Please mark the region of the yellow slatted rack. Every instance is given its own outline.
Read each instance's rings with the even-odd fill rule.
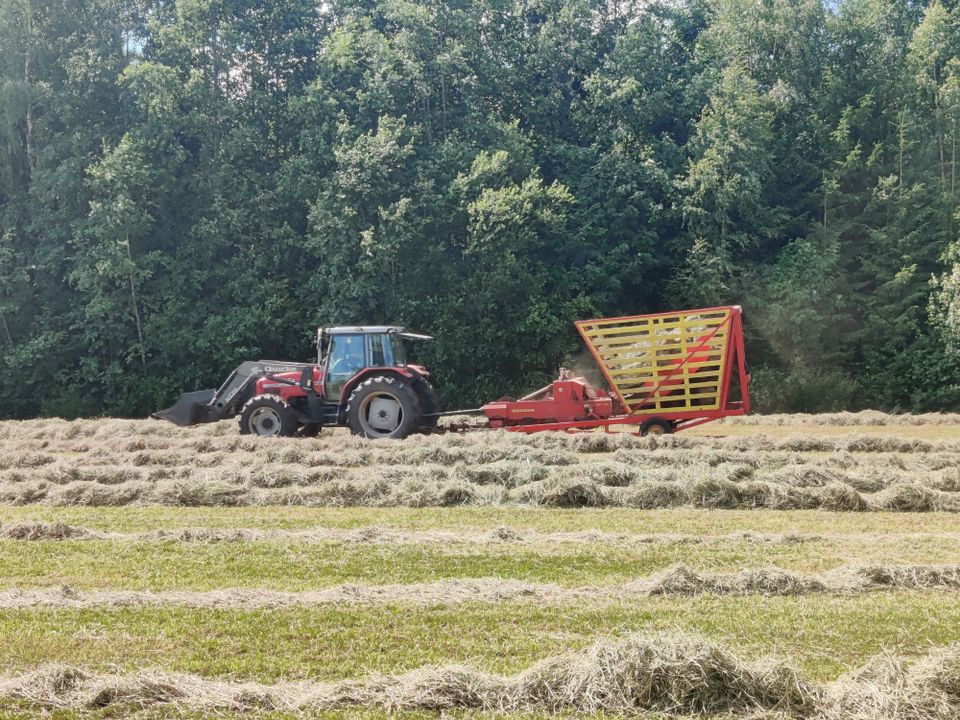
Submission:
[[[731,307],[582,321],[575,324],[610,385],[630,414],[655,414],[663,412],[707,411],[720,409],[731,331]]]

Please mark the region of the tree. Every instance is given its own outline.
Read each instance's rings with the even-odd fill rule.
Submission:
[[[697,125],[689,144],[693,154],[687,172],[680,182],[684,220],[690,238],[687,261],[677,280],[677,287],[689,301],[713,304],[732,299],[741,288],[738,283],[743,263],[755,253],[778,242],[783,219],[782,209],[770,206],[765,187],[772,177],[772,160],[767,151],[772,138],[771,131],[772,116],[767,100],[759,94],[757,85],[741,65],[731,65],[723,70]]]
[[[960,399],[953,377],[960,359],[944,350],[957,329],[957,131],[960,114],[959,10],[954,0],[763,0],[656,0],[642,3],[601,0],[268,0],[179,0],[175,3],[134,0],[10,0],[0,6],[0,397],[0,414],[147,413],[186,389],[212,386],[249,356],[310,358],[315,324],[395,321],[438,335],[420,359],[432,365],[447,408],[540,384],[580,350],[571,320],[724,302],[742,303],[760,403],[778,409],[871,406],[917,410],[949,407]]]

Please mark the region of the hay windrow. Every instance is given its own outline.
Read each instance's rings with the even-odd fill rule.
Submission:
[[[528,436],[500,431],[412,437],[401,443],[372,443],[337,431],[314,438],[253,438],[235,434],[235,423],[180,429],[157,422],[104,420],[69,423],[57,420],[0,423],[0,504],[71,506],[167,505],[172,506],[250,506],[271,505],[407,507],[520,504],[551,507],[671,507],[863,510],[913,512],[960,511],[960,441],[928,440],[869,433],[819,437],[800,435],[703,436],[683,433],[656,438],[617,433],[545,433]]]
[[[755,594],[772,596],[803,595],[822,593],[849,594],[881,590],[906,589],[929,589],[948,590],[960,588],[960,567],[952,565],[938,566],[849,566],[818,574],[805,574],[792,572],[773,567],[747,570],[731,573],[702,573],[682,565],[675,565],[649,578],[634,581],[623,586],[622,591],[628,594],[633,592],[645,595],[740,595]]]
[[[0,523],[0,539],[26,540],[30,541],[37,540],[62,540],[87,538],[96,536],[93,532],[85,528],[77,527],[60,522],[51,523],[40,521],[24,521],[15,523]]]
[[[254,709],[315,710],[360,707],[393,711],[418,710],[476,709],[493,711],[600,712],[622,713],[643,710],[682,714],[739,713],[776,709],[807,717],[823,700],[825,689],[800,677],[791,667],[773,659],[746,663],[714,643],[681,635],[635,635],[614,639],[600,639],[587,649],[546,659],[517,674],[501,676],[463,666],[425,667],[403,674],[333,682],[281,682],[273,685],[219,681],[180,673],[146,670],[130,674],[95,674],[62,665],[46,666],[28,674],[0,679],[0,698],[24,702],[39,708],[92,709],[112,707],[169,705],[192,710],[250,710]]]
[[[909,665],[904,659],[889,654],[877,657],[860,669],[847,673],[828,687],[825,700],[828,710],[823,716],[830,719],[872,720],[952,720],[960,716],[960,644],[937,648]]]
[[[683,565],[679,565],[668,569],[650,579],[627,585],[628,590],[632,588],[647,595],[698,595],[706,593],[721,595],[759,594],[766,595],[799,595],[825,592],[828,588],[824,581],[816,577],[806,577],[774,568],[757,570],[750,570],[729,574],[700,574]]]
[[[617,639],[601,638],[585,649],[549,657],[514,675],[499,675],[461,665],[427,666],[406,673],[327,682],[304,680],[268,684],[214,679],[160,670],[96,673],[64,665],[47,665],[21,675],[0,678],[0,699],[40,710],[108,710],[170,706],[187,711],[306,711],[360,709],[395,711],[473,710],[509,712],[632,714],[651,711],[679,717],[710,716],[820,720],[953,720],[960,715],[960,644],[937,648],[913,661],[885,654],[830,683],[808,681],[789,665],[770,657],[746,662],[716,643],[684,634],[629,634]]]
[[[856,570],[856,574],[867,585],[878,588],[887,587],[918,589],[951,589],[960,588],[960,567],[954,566],[935,567],[921,566],[866,566]]]
[[[87,527],[34,520],[0,524],[0,540],[103,540],[131,542],[236,543],[270,542],[275,543],[367,545],[487,545],[520,544],[530,545],[587,544],[627,546],[644,545],[718,545],[735,543],[768,544],[772,545],[822,542],[825,537],[814,534],[738,531],[720,535],[669,533],[642,534],[609,532],[596,530],[545,532],[501,526],[488,530],[477,528],[465,528],[461,530],[409,530],[376,525],[362,526],[355,528],[322,527],[299,529],[253,528],[185,527],[137,532],[104,531]],[[863,539],[876,539],[876,535],[863,535]]]
[[[342,605],[451,605],[468,602],[488,603],[519,602],[558,605],[573,603],[606,604],[628,602],[648,596],[743,595],[787,596],[827,593],[846,594],[888,590],[960,590],[960,566],[851,566],[820,574],[801,574],[773,567],[726,573],[699,572],[683,565],[674,565],[652,576],[609,587],[599,586],[567,587],[555,584],[496,578],[445,579],[434,582],[378,585],[343,584],[320,589],[295,592],[253,588],[229,588],[207,591],[174,590],[157,592],[124,590],[78,591],[68,587],[49,589],[19,589],[0,591],[0,609],[51,608],[81,609],[150,606],[168,606],[192,608],[226,608],[247,610],[333,604]]]
[[[960,413],[889,414],[874,410],[866,410],[858,412],[846,412],[811,414],[800,413],[739,416],[725,419],[722,423],[733,425],[771,425],[775,426],[792,425],[834,426],[842,427],[871,425],[886,426],[960,425]]]
[[[16,505],[39,504],[54,506],[102,506],[155,505],[209,507],[251,507],[269,505],[400,507],[440,507],[462,505],[527,505],[551,507],[631,507],[655,509],[683,506],[722,509],[766,508],[773,509],[820,509],[836,511],[960,512],[960,492],[940,490],[918,484],[897,484],[874,493],[862,492],[845,483],[798,487],[791,484],[757,480],[734,481],[721,477],[699,477],[696,467],[690,470],[695,479],[664,481],[642,478],[627,485],[607,485],[565,474],[512,487],[493,484],[475,484],[461,478],[447,478],[430,468],[412,468],[401,472],[381,473],[366,471],[309,484],[276,485],[269,487],[233,483],[217,475],[200,474],[184,479],[138,480],[109,485],[88,481],[73,481],[60,486],[46,482],[0,482],[0,504]]]

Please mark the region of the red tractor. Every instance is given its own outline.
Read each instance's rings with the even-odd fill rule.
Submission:
[[[239,415],[240,433],[270,436],[314,435],[324,426],[348,426],[353,433],[370,438],[403,438],[413,433],[433,431],[440,415],[438,401],[426,368],[408,362],[409,341],[430,340],[429,336],[405,332],[404,328],[393,326],[346,326],[319,329],[317,338],[318,358],[316,364],[262,360],[245,362],[236,368],[219,388],[183,394],[174,406],[152,414],[182,427],[216,421]]]

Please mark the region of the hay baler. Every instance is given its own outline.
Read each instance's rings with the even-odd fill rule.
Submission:
[[[521,399],[503,398],[482,407],[489,427],[522,432],[549,430],[578,431],[634,425],[640,434],[665,434],[727,416],[747,414],[750,408],[749,386],[750,376],[745,357],[741,309],[738,305],[695,310],[580,321],[574,323],[610,389],[593,388],[586,380],[563,369],[555,382]]]

